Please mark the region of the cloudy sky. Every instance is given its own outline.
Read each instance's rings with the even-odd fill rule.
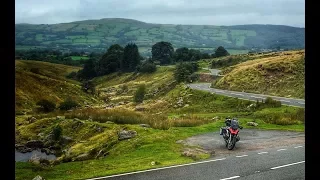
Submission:
[[[204,25],[229,25],[252,24],[269,24],[286,25],[300,27],[305,27],[305,0],[15,0],[15,19],[16,23],[44,24],[50,24],[68,22],[91,19],[112,18],[128,18],[150,23],[165,24],[181,24]]]

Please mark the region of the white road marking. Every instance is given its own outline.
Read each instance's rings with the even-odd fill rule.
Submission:
[[[244,157],[249,155],[242,155],[240,156],[235,156],[238,157]]]
[[[235,176],[231,177],[222,179],[219,180],[226,180],[238,178],[241,176]]]
[[[303,102],[296,102],[300,104],[306,104]]]
[[[261,153],[257,153],[260,154],[264,154],[269,152],[259,152]]]
[[[276,150],[279,151],[283,151],[288,149],[278,149],[280,150]]]
[[[297,147],[293,147],[296,148],[300,148],[304,146],[295,146]]]
[[[261,98],[263,97],[251,96],[250,97],[257,98]]]
[[[180,167],[192,165],[205,163],[210,162],[225,160],[227,158],[223,158],[219,159],[216,159],[205,161],[198,162],[186,164],[171,166],[159,168],[152,169],[140,171],[133,172],[121,174],[114,175],[102,177],[95,178],[89,179],[86,180],[95,180],[109,178],[113,177],[122,176],[128,175],[141,173],[146,172],[160,170],[164,169],[168,169],[178,167]]]
[[[306,161],[301,161],[299,162],[293,163],[285,165],[275,167],[271,168],[272,170],[280,168],[289,166],[297,164],[303,163]]]
[[[235,95],[244,96],[243,94],[242,94],[237,94]]]

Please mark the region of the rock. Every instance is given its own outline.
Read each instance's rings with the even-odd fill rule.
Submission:
[[[144,111],[145,109],[145,108],[141,106],[137,106],[136,108],[135,106],[135,111]]]
[[[32,140],[28,141],[25,145],[26,147],[33,148],[40,148],[44,147],[44,143],[42,141],[38,140]]]
[[[76,129],[85,123],[79,120],[78,120],[75,122],[74,123],[72,126],[72,129]]]
[[[188,107],[189,105],[190,104],[185,104],[184,107]]]
[[[118,135],[118,140],[123,140],[132,138],[136,136],[137,134],[137,132],[132,130],[126,131],[127,130],[123,130],[119,132]]]
[[[39,133],[37,136],[41,138],[45,137],[44,136],[44,133]]]
[[[149,128],[151,126],[147,124],[140,124],[141,127],[144,127]]]
[[[181,140],[176,141],[177,144],[181,144],[185,141]]]
[[[155,161],[152,161],[151,164],[152,166],[156,164]]]
[[[15,149],[19,152],[23,153],[32,152],[32,149],[27,147],[23,145],[17,144],[15,144]]]
[[[31,180],[45,180],[45,179],[38,175]]]
[[[85,154],[82,154],[78,156],[73,160],[77,161],[82,161],[90,159],[90,157],[88,153],[83,153]]]
[[[66,118],[63,116],[58,116],[57,115],[56,120],[61,120]]]
[[[219,120],[219,117],[217,116],[213,118],[211,119],[213,120]]]
[[[62,136],[61,140],[63,144],[67,144],[73,142],[73,139],[70,137],[66,136]]]
[[[197,159],[200,154],[209,154],[213,155],[214,153],[214,151],[211,151],[211,152],[201,149],[197,148],[195,149],[187,148],[183,150],[182,155],[188,157],[190,157],[194,159]]]
[[[252,126],[258,126],[258,123],[252,122],[247,122],[247,125]]]

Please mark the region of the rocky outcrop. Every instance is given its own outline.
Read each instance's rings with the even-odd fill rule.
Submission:
[[[119,132],[118,133],[118,140],[123,140],[132,138],[136,136],[137,134],[137,132],[132,130],[126,131],[127,130],[123,130]]]
[[[141,127],[150,128],[150,125],[148,124],[140,124]]]
[[[45,180],[45,179],[38,175],[36,177],[31,180]]]
[[[250,126],[258,126],[258,123],[252,122],[247,122],[247,125]]]
[[[145,109],[145,107],[141,106],[136,106],[135,109],[135,111],[144,111]]]
[[[37,140],[30,140],[32,141],[28,141],[25,145],[26,147],[31,148],[43,148],[44,146],[44,145],[43,141]]]
[[[82,154],[78,156],[75,158],[74,157],[74,161],[82,161],[90,159],[90,155],[87,153],[83,153],[85,154]]]

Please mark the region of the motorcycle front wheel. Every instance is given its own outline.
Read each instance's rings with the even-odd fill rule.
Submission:
[[[231,141],[227,146],[228,150],[231,150],[235,147],[236,139],[235,137],[232,137]]]

